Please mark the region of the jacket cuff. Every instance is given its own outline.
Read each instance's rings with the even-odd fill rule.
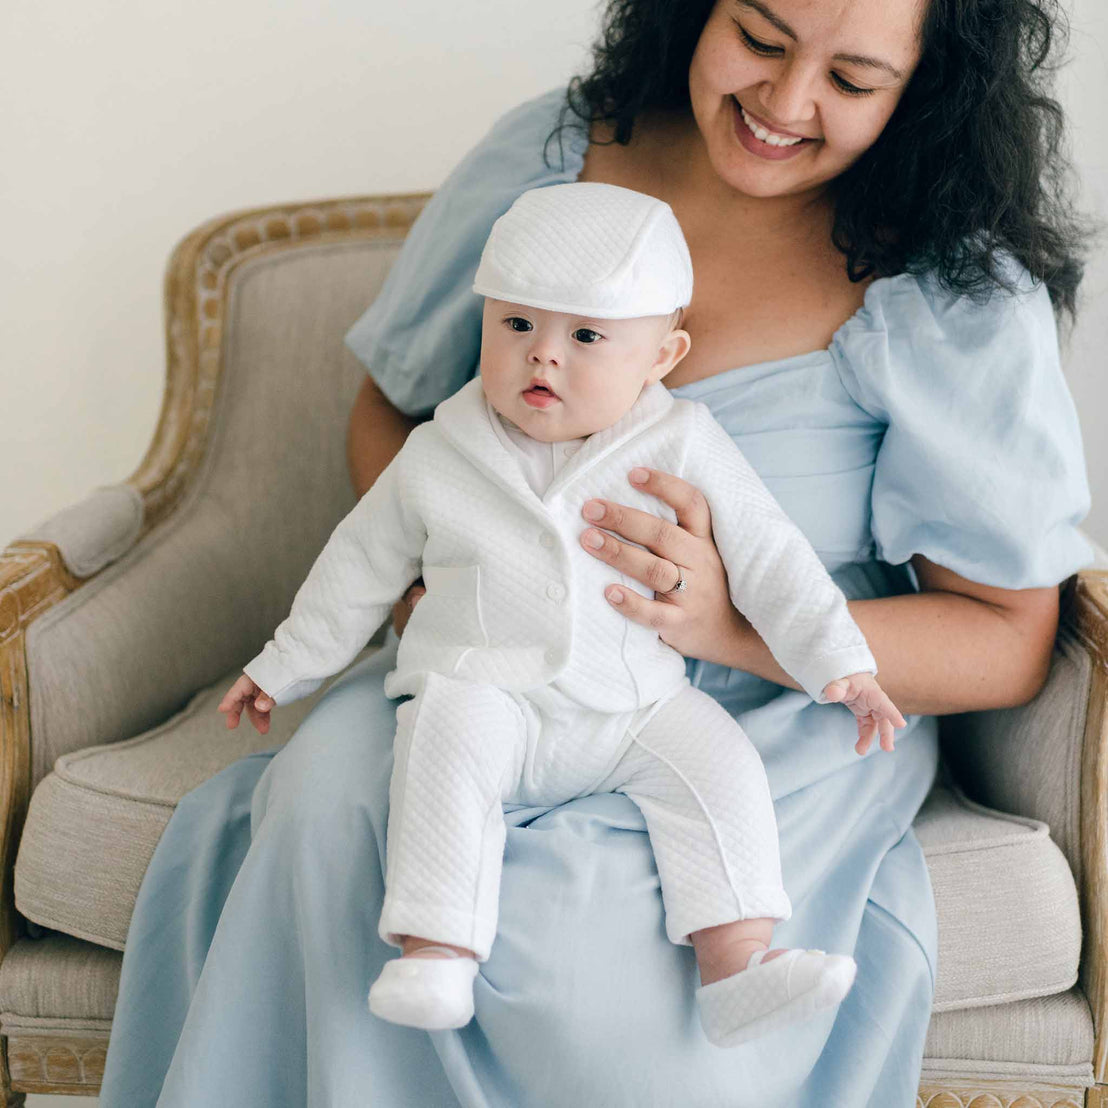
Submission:
[[[866,672],[876,675],[877,671],[876,661],[868,647],[864,644],[857,646],[852,646],[820,657],[790,671],[808,695],[818,704],[829,703],[823,695],[823,690],[829,682],[850,674]]]
[[[276,655],[267,648],[244,667],[243,672],[249,677],[279,706],[293,702],[314,692],[323,682],[323,678],[315,679],[297,679],[296,675],[289,672]]]

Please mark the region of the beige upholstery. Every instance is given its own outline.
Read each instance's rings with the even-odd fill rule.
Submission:
[[[15,869],[16,905],[29,920],[116,950],[122,950],[138,890],[154,849],[180,797],[245,754],[283,745],[334,680],[328,681],[316,693],[272,715],[269,733],[261,736],[245,719],[236,730],[228,731],[215,707],[241,671],[235,669],[195,695],[185,708],[160,726],[130,740],[91,747],[61,757],[33,795]]]
[[[916,829],[926,856],[935,897],[939,928],[939,964],[933,1010],[941,1011],[1003,1003],[1065,991],[1076,982],[1081,948],[1081,923],[1076,887],[1064,857],[1049,837],[1047,825],[987,810],[946,789],[935,789],[917,817]]]
[[[1076,879],[1081,880],[1080,819],[1081,745],[1057,740],[1057,735],[1080,735],[1085,725],[1085,706],[1092,676],[1091,658],[1068,630],[1059,635],[1054,654],[1051,680],[1032,705],[1020,709],[979,713],[948,722],[943,755],[956,777],[975,798],[993,808],[1016,812],[1044,821],[1064,853]]]
[[[0,556],[0,818],[7,884],[0,884],[0,1035],[7,1036],[7,1056],[0,1055],[0,1108],[17,1103],[6,1086],[8,1067],[17,1090],[96,1093],[115,1000],[122,948],[141,877],[175,803],[186,792],[242,755],[283,743],[316,698],[276,713],[270,735],[224,730],[213,706],[233,677],[269,634],[334,524],[352,503],[344,456],[345,421],[362,374],[340,339],[377,290],[423,197],[373,197],[225,216],[190,235],[173,259],[167,286],[169,373],[166,404],[152,448],[136,475],[47,521]],[[934,1106],[1077,1106],[1094,1077],[1108,1076],[1108,1044],[1096,1038],[1092,1011],[1108,1013],[1107,941],[1108,778],[1105,670],[1108,658],[1108,579],[1086,586],[1085,625],[1061,633],[1048,686],[1030,707],[944,721],[944,752],[953,776],[933,793],[917,821],[939,911],[940,963],[920,1101]],[[19,910],[46,930],[28,926],[11,906],[12,882]]]
[[[286,740],[321,693],[273,715],[274,729],[264,738],[247,725],[227,733],[214,706],[238,673],[232,671],[198,694],[181,714],[146,734],[127,741],[93,747],[61,757],[33,795],[15,870],[15,901],[22,915],[40,924],[121,951],[142,876],[176,801],[186,792],[245,753],[275,746]],[[988,811],[941,787],[932,794],[918,818],[917,829],[929,863],[939,915],[940,957],[935,1003],[936,1011],[997,1003],[1065,991],[1076,982],[1081,934],[1077,896],[1069,866],[1041,823]]]
[[[32,673],[33,785],[48,773],[59,756],[98,743],[121,740],[161,723],[197,693],[259,650],[286,611],[290,599],[338,519],[354,504],[345,462],[345,422],[363,372],[342,346],[342,335],[373,296],[395,252],[395,246],[359,243],[266,255],[245,262],[236,273],[224,350],[225,371],[212,418],[211,441],[198,479],[174,515],[94,579],[34,622],[27,637],[27,661]],[[44,526],[24,538],[69,539],[62,552],[80,544],[70,531]],[[296,526],[287,526],[294,506]]]

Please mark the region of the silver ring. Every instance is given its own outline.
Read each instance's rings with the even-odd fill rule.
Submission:
[[[688,584],[679,566],[674,568],[678,568],[679,580],[669,592],[674,593],[682,593],[687,591]]]

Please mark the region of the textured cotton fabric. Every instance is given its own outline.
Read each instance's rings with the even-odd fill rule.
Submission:
[[[385,903],[378,929],[381,939],[400,947],[403,936],[414,935],[471,950],[484,963],[495,941],[505,831],[502,806],[554,807],[586,794],[619,793],[633,800],[644,817],[659,875],[667,935],[672,943],[688,944],[692,933],[739,919],[787,919],[791,909],[782,884],[771,797],[757,753],[734,720],[713,698],[687,684],[660,702],[632,712],[604,713],[584,709],[553,686],[514,695],[495,687],[428,674],[415,696],[399,706],[388,828],[388,855]]]
[[[693,286],[691,258],[682,232],[669,204],[644,193],[598,182],[576,182],[525,191],[494,224],[481,256],[472,289],[483,296],[547,310],[596,318],[621,319],[667,315],[690,304]]]
[[[662,469],[694,482],[708,502],[733,601],[814,700],[831,680],[877,669],[871,653],[818,556],[775,502],[705,405],[673,398],[661,384],[651,385],[616,424],[591,435],[563,464],[556,479],[537,496],[503,441],[501,424],[476,378],[436,408],[434,419],[416,428],[379,479],[335,530],[298,592],[289,615],[245,671],[279,705],[289,704],[347,665],[419,573],[428,589],[409,621],[385,689],[389,696],[415,695],[398,710],[397,769],[390,793],[388,888],[379,934],[396,945],[408,934],[471,949],[486,961],[495,933],[503,828],[493,809],[503,803],[554,806],[594,791],[621,791],[643,807],[661,878],[670,940],[687,944],[690,933],[743,918],[788,918],[768,791],[756,754],[738,725],[699,690],[688,689],[683,659],[651,629],[629,622],[600,599],[609,569],[579,548],[579,504],[592,493],[620,497],[627,473],[637,464]],[[648,512],[658,503],[640,491],[635,500]],[[664,702],[656,720],[639,717]]]
[[[776,805],[784,882],[794,909],[774,941],[855,954],[858,981],[838,1011],[732,1052],[710,1047],[696,1023],[693,952],[666,941],[657,872],[638,809],[622,796],[592,796],[557,808],[508,811],[498,939],[475,985],[477,1019],[463,1030],[430,1035],[377,1021],[366,1012],[365,990],[392,952],[377,937],[394,710],[381,688],[393,659],[384,651],[337,682],[282,751],[241,761],[185,797],[165,832],[136,905],[116,1016],[123,1033],[108,1054],[101,1108],[232,1103],[250,1108],[354,1105],[489,1108],[680,1105],[725,1108],[910,1108],[914,1103],[932,997],[936,935],[927,871],[910,823],[931,786],[937,759],[935,720],[913,717],[894,751],[857,758],[850,714],[741,672],[693,661],[688,676],[736,717],[761,754]],[[1053,321],[1042,287],[976,304],[952,298],[926,279],[904,276],[872,282],[863,308],[837,332],[828,350],[726,372],[674,391],[707,404],[851,598],[874,598],[912,589],[904,559],[916,552],[980,582],[1009,588],[1053,585],[1087,562],[1090,552],[1074,528],[1089,504],[1076,420],[1059,368]],[[492,221],[526,188],[575,178],[582,165],[585,137],[568,131],[551,143],[552,167],[541,156],[565,92],[557,89],[510,112],[460,164],[417,221],[379,299],[348,337],[388,396],[405,411],[425,413],[471,378],[479,349],[480,302],[469,287]],[[185,923],[158,905],[179,902],[182,888],[192,889]]]
[[[516,460],[528,485],[538,497],[542,497],[554,479],[586,441],[584,437],[556,442],[543,442],[528,435],[511,421],[495,412],[492,424],[494,431],[506,449]]]
[[[675,519],[656,499],[627,486],[627,473],[640,465],[676,474],[702,490],[713,513],[713,536],[727,572],[732,601],[758,631],[782,666],[817,701],[830,680],[877,669],[864,638],[819,558],[703,403],[674,398],[660,383],[647,388],[618,422],[589,436],[539,498],[499,436],[499,424],[476,378],[436,408],[434,419],[417,427],[373,486],[336,528],[294,598],[291,612],[244,671],[280,706],[298,699],[347,666],[420,573],[428,589],[409,621],[386,691],[390,696],[411,695],[429,672],[521,692],[552,683],[580,705],[602,712],[634,711],[673,693],[684,679],[684,660],[650,628],[629,622],[601,598],[612,570],[580,549],[580,505],[591,496],[614,498]],[[625,586],[649,595],[647,587],[628,579]]]

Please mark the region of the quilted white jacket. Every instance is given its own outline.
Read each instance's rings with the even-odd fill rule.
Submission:
[[[290,615],[245,672],[280,705],[306,695],[349,663],[390,613],[392,605],[421,573],[427,588],[402,636],[396,666],[384,685],[390,697],[415,692],[420,674],[430,671],[519,691],[553,683],[584,706],[611,712],[637,710],[674,691],[685,676],[684,660],[651,631],[618,615],[602,592],[619,575],[579,547],[583,501],[597,496],[674,519],[672,511],[628,483],[628,471],[637,464],[677,474],[703,491],[711,507],[714,536],[728,572],[732,602],[752,622],[784,669],[816,700],[829,680],[852,672],[876,672],[875,660],[819,558],[703,404],[674,398],[662,384],[651,385],[618,423],[589,437],[540,498],[530,489],[517,462],[494,431],[491,412],[478,377],[436,408],[434,419],[415,428],[394,460],[335,530],[294,599]],[[624,584],[650,596],[645,587],[625,577]]]

